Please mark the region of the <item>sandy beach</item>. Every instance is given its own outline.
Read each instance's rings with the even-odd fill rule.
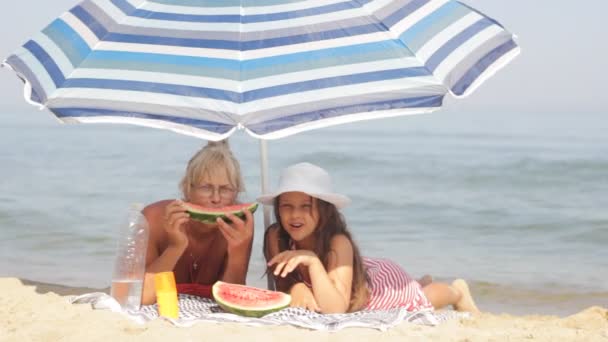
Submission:
[[[368,340],[402,340],[406,338],[448,341],[509,341],[524,340],[547,341],[608,341],[608,309],[594,306],[568,317],[546,316],[514,316],[505,314],[497,315],[485,313],[477,317],[448,322],[435,327],[423,326],[405,323],[384,332],[371,329],[349,328],[333,333],[314,331],[287,326],[273,327],[253,327],[240,324],[216,324],[200,323],[188,328],[178,328],[163,320],[158,320],[142,325],[133,322],[119,314],[101,310],[94,310],[88,305],[71,305],[65,296],[100,291],[95,289],[65,287],[22,280],[15,278],[0,278],[0,315],[2,319],[0,325],[0,341],[163,341],[172,340],[177,341],[200,340],[213,336],[214,341],[234,340],[293,341],[328,340],[337,341]]]

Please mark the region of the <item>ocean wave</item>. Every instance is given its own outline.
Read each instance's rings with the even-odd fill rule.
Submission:
[[[608,159],[575,159],[571,158],[567,159],[549,159],[525,157],[505,165],[510,167],[515,171],[519,171],[534,172],[550,170],[554,172],[581,172],[585,173],[594,172],[602,172],[604,175],[608,167]]]
[[[579,242],[596,244],[604,247],[608,245],[608,219],[604,220],[587,221],[582,224],[576,225],[577,229],[573,230],[559,238],[560,242],[567,243]]]
[[[320,165],[324,168],[329,170],[336,169],[339,174],[339,170],[345,168],[354,168],[352,167],[360,168],[368,164],[377,162],[378,160],[366,155],[359,155],[336,152],[323,151],[321,152],[305,153],[295,156],[291,156],[288,160],[288,164],[292,164],[305,161]]]

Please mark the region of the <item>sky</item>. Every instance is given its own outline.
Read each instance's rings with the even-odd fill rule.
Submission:
[[[447,100],[449,111],[462,111],[506,113],[515,111],[529,113],[569,113],[573,115],[608,113],[608,96],[604,90],[608,71],[608,46],[606,37],[605,16],[608,11],[608,0],[584,0],[577,2],[561,0],[464,0],[463,2],[497,20],[517,36],[522,52],[519,57],[489,80],[468,98],[461,100]],[[4,59],[29,38],[62,13],[78,3],[74,0],[22,0],[3,7],[0,13],[0,59]],[[21,83],[10,70],[3,68],[0,72],[0,111],[34,111],[38,110],[24,101]]]

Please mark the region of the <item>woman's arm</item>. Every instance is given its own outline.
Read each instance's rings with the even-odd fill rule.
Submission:
[[[218,226],[227,243],[227,252],[226,259],[224,263],[225,267],[221,275],[221,280],[230,283],[245,284],[252,249],[254,225],[254,219],[251,211],[245,210],[245,219],[243,220],[232,214],[227,214],[227,218],[232,222],[231,224],[225,223],[222,219],[218,219]]]
[[[154,284],[154,275],[159,272],[172,271],[185,250],[187,246],[187,239],[185,245],[183,242],[170,244],[167,247],[162,253],[158,250],[161,240],[166,238],[165,228],[164,227],[165,209],[169,201],[158,202],[147,207],[143,211],[144,215],[149,223],[149,235],[146,259],[146,269],[142,292],[142,304],[146,305],[156,303],[156,296]],[[179,214],[175,214],[177,224],[181,222]]]

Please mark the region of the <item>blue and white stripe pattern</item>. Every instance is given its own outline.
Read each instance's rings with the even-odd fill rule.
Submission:
[[[211,140],[223,139],[241,127],[254,136],[267,139],[279,138],[305,130],[352,121],[432,111],[440,107],[445,94],[449,92],[458,97],[467,95],[520,52],[512,35],[494,20],[457,1],[444,0],[87,0],[74,7],[25,44],[4,62],[26,82],[26,99],[47,108],[64,122],[101,122],[128,123],[167,129]]]

